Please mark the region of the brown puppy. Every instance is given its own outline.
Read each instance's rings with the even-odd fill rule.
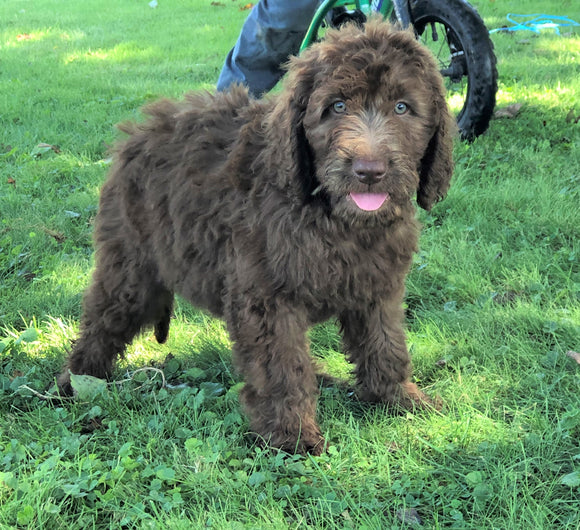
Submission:
[[[102,192],[95,229],[96,267],[91,285],[85,295],[81,332],[59,381],[62,391],[71,391],[69,373],[110,376],[115,360],[141,329],[153,325],[159,342],[166,340],[175,293],[225,319],[232,340],[234,359],[246,383],[241,396],[253,430],[277,448],[319,454],[323,449],[323,439],[315,417],[317,387],[305,332],[313,324],[335,316],[341,324],[347,356],[354,365],[362,399],[413,406],[426,398],[410,380],[411,367],[402,325],[404,280],[417,247],[418,230],[413,199],[426,209],[446,194],[452,171],[452,137],[456,127],[445,102],[441,78],[431,54],[413,39],[413,35],[373,20],[362,30],[352,26],[328,33],[325,39],[291,61],[282,94],[254,102],[241,87],[222,94],[191,94],[182,104],[164,100],[147,107],[148,122],[123,128],[131,136],[118,147],[113,167]]]

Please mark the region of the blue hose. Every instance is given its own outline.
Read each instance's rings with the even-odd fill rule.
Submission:
[[[509,13],[506,18],[515,26],[492,29],[489,33],[502,32],[513,32],[523,30],[539,33],[543,29],[554,29],[556,34],[560,35],[559,28],[569,26],[580,26],[579,23],[565,16],[557,16],[541,14],[522,15]],[[518,22],[515,18],[520,19],[529,19]]]

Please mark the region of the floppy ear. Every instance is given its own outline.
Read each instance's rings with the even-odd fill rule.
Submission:
[[[290,113],[292,117],[289,136],[290,144],[290,148],[295,168],[295,177],[300,186],[302,193],[302,197],[305,202],[311,202],[316,199],[314,192],[319,185],[316,175],[313,152],[306,136],[303,122],[304,114],[304,110],[293,109]]]
[[[320,184],[316,176],[314,153],[308,141],[304,125],[304,119],[313,89],[317,69],[313,54],[317,50],[307,50],[302,57],[292,58],[288,66],[288,73],[284,81],[283,90],[274,100],[272,109],[264,123],[271,147],[269,154],[271,170],[275,173],[278,185],[287,191],[291,190],[300,197],[301,202],[312,202],[326,200],[323,192],[315,193]]]
[[[420,180],[417,192],[417,202],[424,210],[430,210],[435,203],[444,198],[448,190],[453,170],[453,161],[452,157],[453,141],[457,128],[456,123],[441,93],[438,102],[438,124],[420,164],[419,172]]]

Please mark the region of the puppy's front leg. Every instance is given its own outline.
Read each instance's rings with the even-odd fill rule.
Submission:
[[[360,396],[362,400],[387,403],[410,409],[417,407],[432,406],[431,401],[410,379],[412,369],[410,357],[406,344],[406,337],[402,326],[403,313],[400,301],[380,300],[371,304],[363,311],[345,311],[340,316],[344,342],[350,361],[354,363]]]
[[[245,386],[241,393],[241,401],[250,419],[252,429],[270,445],[291,452],[321,454],[324,448],[324,440],[316,421],[316,405],[317,389],[315,375],[306,338],[307,324],[304,318],[304,313],[276,300],[251,300],[246,298],[227,318],[231,336],[234,341],[234,359],[245,380]]]

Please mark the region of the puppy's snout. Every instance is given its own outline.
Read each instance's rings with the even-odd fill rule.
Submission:
[[[364,159],[355,159],[352,166],[354,174],[360,182],[370,185],[377,183],[385,176],[386,170],[386,166],[384,162],[378,160]]]

